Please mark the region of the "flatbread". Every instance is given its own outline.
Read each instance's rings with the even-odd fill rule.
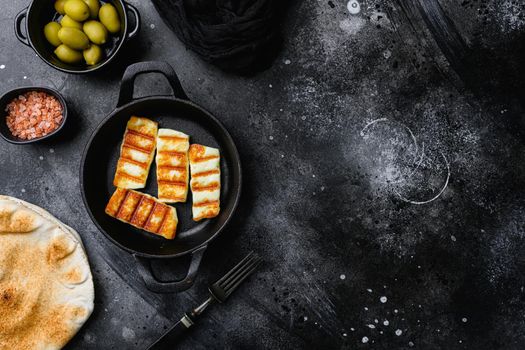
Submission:
[[[25,350],[47,350],[60,349],[72,338],[91,315],[94,305],[94,286],[89,264],[79,235],[71,228],[63,224],[46,211],[31,204],[12,197],[0,196],[0,349]]]

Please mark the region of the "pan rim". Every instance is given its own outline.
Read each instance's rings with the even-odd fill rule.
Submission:
[[[157,96],[152,96],[137,98],[128,103],[117,107],[99,122],[91,134],[84,148],[81,159],[80,174],[80,184],[83,203],[92,221],[100,232],[116,246],[134,255],[146,258],[163,259],[169,259],[179,257],[190,254],[199,249],[207,245],[219,235],[230,221],[238,206],[240,200],[242,189],[242,169],[239,152],[235,143],[229,132],[219,120],[212,114],[202,107],[189,100],[182,99],[172,96],[155,95]],[[108,121],[121,111],[133,105],[149,100],[158,100],[164,102],[177,102],[185,104],[200,111],[212,120],[219,128],[232,146],[234,158],[237,160],[233,166],[238,173],[238,189],[234,195],[234,200],[232,208],[222,225],[204,242],[186,251],[174,254],[153,254],[141,252],[127,247],[116,240],[101,226],[95,217],[88,203],[84,182],[85,162],[89,150],[95,137]]]

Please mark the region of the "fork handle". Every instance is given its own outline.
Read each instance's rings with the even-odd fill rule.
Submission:
[[[171,350],[176,348],[175,345],[186,332],[190,328],[195,324],[196,318],[191,316],[187,313],[159,339],[147,349],[149,350]]]

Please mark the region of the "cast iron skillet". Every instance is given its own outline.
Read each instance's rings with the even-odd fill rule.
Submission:
[[[100,123],[89,140],[82,157],[80,179],[84,203],[94,223],[109,240],[121,248],[133,254],[138,263],[138,270],[148,289],[157,292],[176,292],[186,290],[192,285],[204,252],[209,242],[217,236],[231,218],[239,201],[241,186],[241,165],[236,147],[230,135],[218,120],[202,108],[188,100],[172,67],[165,62],[143,62],[128,66],[122,79],[118,103],[116,109]],[[191,218],[191,192],[187,202],[175,204],[179,220],[176,239],[167,240],[121,222],[105,214],[104,209],[115,188],[112,183],[124,131],[128,120],[133,115],[147,117],[159,123],[159,127],[179,130],[190,135],[190,143],[198,143],[219,148],[221,153],[221,210],[218,217],[196,223]],[[191,253],[192,257],[187,275],[180,281],[160,281],[153,275],[149,258],[174,258]],[[160,73],[168,79],[174,95],[133,98],[134,82],[138,75],[153,72]],[[157,192],[155,164],[152,164],[146,188],[138,190],[156,196]]]

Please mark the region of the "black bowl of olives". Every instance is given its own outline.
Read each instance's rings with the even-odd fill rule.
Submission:
[[[117,54],[126,41],[137,35],[140,29],[140,16],[138,11],[133,5],[121,0],[57,0],[53,2],[48,0],[33,0],[30,5],[15,16],[15,33],[18,39],[24,44],[31,47],[41,59],[51,66],[63,72],[78,74],[92,72],[108,64]],[[131,26],[128,12],[134,16],[133,26]]]

